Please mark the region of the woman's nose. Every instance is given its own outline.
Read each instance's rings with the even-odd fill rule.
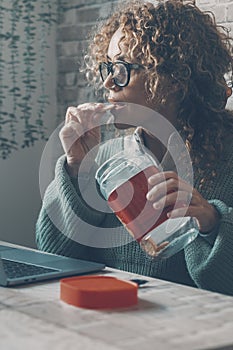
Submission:
[[[111,73],[110,72],[108,76],[105,80],[103,84],[106,89],[111,90],[115,90],[119,88],[116,84],[115,86],[114,80]]]

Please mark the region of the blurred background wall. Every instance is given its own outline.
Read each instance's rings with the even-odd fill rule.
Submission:
[[[50,48],[46,58],[46,66],[49,73],[46,84],[49,92],[49,102],[44,116],[48,131],[48,136],[52,134],[55,129],[64,118],[65,111],[68,106],[95,100],[92,89],[88,87],[83,75],[78,71],[87,43],[87,34],[92,28],[98,18],[104,18],[111,14],[113,5],[117,1],[91,0],[51,0],[50,4],[56,12],[59,3],[59,22],[53,25],[49,38]],[[35,240],[34,231],[36,219],[41,205],[41,198],[39,188],[39,168],[42,154],[46,141],[38,141],[35,146],[18,150],[8,159],[0,159],[0,239],[29,246],[35,247]],[[206,10],[210,10],[215,14],[217,22],[228,27],[233,31],[233,1],[223,0],[197,0],[199,7]],[[53,166],[61,149],[57,143],[57,137],[55,132],[55,141],[52,141],[51,160],[49,172],[49,177],[53,176]],[[233,109],[233,98],[231,97],[228,103],[229,107]]]

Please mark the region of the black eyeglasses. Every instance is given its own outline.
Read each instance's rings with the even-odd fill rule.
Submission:
[[[118,61],[114,62],[104,62],[100,63],[99,68],[101,78],[103,82],[106,80],[110,73],[112,74],[112,78],[115,85],[120,87],[124,87],[128,85],[130,78],[131,69],[135,69],[144,68],[142,65],[138,64],[133,64],[122,61]]]

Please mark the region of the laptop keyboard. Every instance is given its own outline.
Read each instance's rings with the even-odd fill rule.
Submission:
[[[47,268],[35,265],[18,262],[13,261],[2,258],[2,261],[5,273],[9,279],[18,278],[26,276],[40,275],[42,274],[51,273],[59,271],[60,270],[49,268]]]

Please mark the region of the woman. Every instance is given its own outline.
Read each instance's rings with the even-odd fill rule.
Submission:
[[[232,209],[233,197],[232,169],[233,165],[232,114],[224,108],[231,91],[227,87],[224,76],[231,69],[233,62],[228,35],[218,29],[213,18],[208,14],[203,13],[193,4],[186,4],[181,1],[169,0],[157,5],[131,2],[115,12],[99,30],[93,40],[88,57],[87,76],[92,78],[98,89],[102,83],[106,90],[109,104],[88,103],[67,109],[65,124],[60,133],[65,155],[58,160],[55,178],[46,192],[41,212],[37,224],[37,242],[40,249],[77,258],[101,261],[109,266],[176,282],[233,295],[233,213]],[[174,204],[178,195],[187,202],[186,215],[197,218],[199,230],[198,237],[184,249],[170,258],[160,261],[152,260],[143,252],[135,241],[129,242],[124,238],[129,236],[113,214],[99,210],[98,204],[92,208],[84,201],[85,191],[92,189],[94,174],[97,166],[121,149],[120,138],[100,147],[96,147],[100,141],[100,130],[97,123],[108,108],[115,117],[115,125],[121,129],[141,125],[142,118],[138,114],[130,116],[124,123],[116,117],[124,112],[124,103],[136,104],[160,113],[178,130],[184,141],[191,156],[194,172],[194,187],[178,177],[175,171],[164,171],[162,181],[160,175],[154,175],[148,180],[151,188],[147,195],[147,199],[152,202],[155,208]],[[137,134],[141,142],[162,162],[166,151],[150,129],[152,120],[148,117]],[[112,248],[96,247],[90,242],[100,228],[113,228],[121,243]],[[168,213],[173,217],[182,216],[179,208]],[[69,207],[81,221],[75,221],[70,214]],[[88,223],[96,229],[88,231],[83,223]],[[82,244],[82,236],[88,237],[90,243]],[[76,179],[84,179],[83,191]],[[55,221],[50,215],[57,212]],[[76,231],[78,239],[74,238]]]

